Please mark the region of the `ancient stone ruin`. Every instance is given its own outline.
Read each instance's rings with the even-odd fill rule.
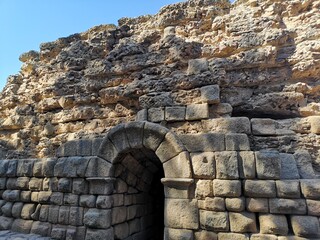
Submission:
[[[85,32],[42,44],[39,51],[31,51],[20,56],[23,65],[19,74],[9,77],[0,99],[0,157],[0,229],[27,234],[32,239],[40,239],[39,235],[50,238],[83,240],[112,239],[143,240],[147,239],[186,240],[259,240],[320,239],[319,217],[320,213],[320,0],[239,0],[233,4],[226,0],[190,0],[162,8],[157,15],[119,19],[119,26],[103,25],[94,27]],[[7,231],[0,237],[11,234]]]

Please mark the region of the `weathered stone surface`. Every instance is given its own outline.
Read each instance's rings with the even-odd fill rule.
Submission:
[[[312,238],[316,238],[320,236],[320,229],[319,222],[318,218],[311,216],[292,216],[291,219],[291,223],[294,234],[300,237]]]
[[[216,165],[216,177],[219,179],[238,179],[239,177],[239,170],[238,157],[237,152],[233,151],[227,151],[223,152],[217,152],[215,153]]]
[[[239,177],[242,179],[254,179],[256,176],[256,165],[255,156],[254,152],[250,151],[240,151],[238,154],[239,172]]]
[[[274,151],[260,151],[255,153],[256,161],[256,165],[257,177],[260,179],[280,179],[281,163],[279,157],[279,153]]]
[[[206,104],[197,104],[187,105],[186,110],[186,120],[196,120],[207,119],[209,116],[209,111],[208,104],[204,103]]]
[[[287,235],[288,233],[288,224],[287,219],[285,215],[280,215],[264,214],[260,214],[259,216],[260,228],[260,232],[264,234],[284,235]]]
[[[295,180],[287,180],[285,181],[276,181],[277,192],[277,196],[280,198],[300,198],[300,185],[299,181]]]
[[[200,210],[200,225],[202,229],[210,230],[215,231],[228,231],[229,229],[229,221],[228,214],[224,212],[220,212],[206,211]]]
[[[238,180],[220,180],[216,179],[214,180],[213,181],[213,186],[214,196],[223,197],[240,197],[242,191],[241,188],[241,182]]]
[[[225,200],[226,208],[228,211],[233,212],[240,212],[244,211],[245,207],[245,199],[243,198],[226,198]]]
[[[169,160],[164,163],[163,162],[163,167],[166,179],[167,178],[192,178],[191,161],[188,151],[183,152]]]
[[[165,118],[165,113],[164,108],[151,108],[149,109],[148,110],[148,121],[153,122],[160,122],[164,120]]]
[[[182,142],[186,147],[189,152],[208,152],[221,151],[225,150],[225,142],[224,135],[222,134],[208,133],[210,134],[195,134],[179,135],[179,139],[180,138]]]
[[[267,198],[247,198],[246,201],[246,207],[250,212],[254,212],[267,213],[269,212],[269,202]]]
[[[113,239],[114,237],[114,233],[113,228],[110,228],[106,230],[102,230],[92,229],[89,228],[86,233],[86,235],[85,239],[88,240],[96,240]]]
[[[231,233],[225,233],[222,232],[218,233],[219,240],[248,240],[250,239],[248,234]]]
[[[165,228],[164,233],[165,236],[164,237],[165,240],[169,240],[180,239],[191,240],[195,239],[193,237],[193,232],[191,230],[181,229]]]
[[[301,180],[300,182],[302,194],[303,194],[305,198],[312,199],[319,199],[320,195],[320,181],[319,179],[315,179],[313,180]]]
[[[198,199],[209,197],[213,195],[212,185],[212,181],[208,180],[198,180],[196,184],[196,190],[195,194]]]
[[[254,213],[245,212],[239,213],[230,212],[229,214],[230,224],[230,229],[232,232],[245,233],[247,232],[254,233],[258,232],[256,224],[256,217]]]
[[[220,102],[220,90],[219,85],[209,85],[200,88],[201,94],[201,101],[205,103],[212,104],[216,104]]]
[[[194,234],[195,240],[208,240],[206,239],[216,240],[218,239],[218,235],[216,233],[209,231],[201,230],[203,231],[195,232]]]
[[[269,199],[269,201],[270,213],[281,214],[306,214],[307,211],[306,206],[306,201],[303,199],[281,199],[275,198],[273,199]]]
[[[281,163],[280,178],[281,179],[299,179],[300,177],[296,162],[292,154],[290,154],[280,153],[279,155]]]
[[[306,201],[307,203],[308,215],[320,216],[320,201],[315,200],[311,200],[307,199]]]
[[[215,160],[215,156],[213,152],[205,152],[201,153],[193,153],[189,154],[191,155],[192,166],[195,178],[200,178],[211,179],[215,178],[215,172],[216,167]]]
[[[186,116],[186,109],[185,107],[181,107],[177,106],[175,107],[166,107],[165,110],[165,120],[169,122],[180,121],[184,121]]]
[[[95,209],[89,209],[84,215],[84,219],[83,221],[86,226],[93,228],[108,228],[111,224],[111,210]]]
[[[225,137],[226,150],[229,151],[246,151],[250,150],[250,145],[248,137],[246,134],[239,134],[233,133],[235,134],[226,134]]]
[[[203,126],[206,131],[210,131],[224,133],[241,133],[250,134],[251,132],[251,127],[250,120],[246,117],[237,117],[233,118],[221,118],[205,120],[203,122]]]
[[[11,230],[17,232],[26,233],[30,233],[30,229],[31,231],[33,221],[31,220],[15,219],[12,225]]]
[[[311,179],[316,178],[315,173],[313,168],[312,163],[311,157],[308,151],[296,151],[294,155],[299,173],[300,177],[304,179]]]
[[[162,163],[164,163],[170,159],[174,158],[175,157],[182,152],[185,151],[185,148],[176,135],[170,132],[168,132],[165,136],[165,137],[155,152],[158,157]]]
[[[225,202],[224,198],[220,197],[216,197],[212,198],[207,197],[204,201],[199,200],[198,203],[199,208],[207,210],[215,211],[217,212],[221,211],[225,211],[226,207],[225,206]]]
[[[244,192],[245,196],[257,198],[263,197],[262,198],[266,197],[268,198],[272,198],[276,197],[276,189],[275,182],[271,180],[246,180],[244,183]]]
[[[12,224],[14,219],[8,217],[2,216],[0,216],[0,230],[6,230],[11,229]]]
[[[97,157],[90,158],[90,159],[86,169],[85,174],[86,177],[103,177],[112,176],[114,172],[114,167],[107,161],[98,157]]]

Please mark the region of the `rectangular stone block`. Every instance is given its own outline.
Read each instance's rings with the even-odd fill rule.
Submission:
[[[230,118],[218,118],[206,120],[202,120],[202,124],[204,129],[204,131],[210,132],[229,133],[240,133],[251,134],[251,126],[249,118],[245,117],[234,117]]]
[[[229,231],[229,220],[228,213],[224,212],[217,212],[200,210],[200,225],[202,229],[216,231],[220,232]]]
[[[83,219],[84,224],[88,227],[95,228],[106,228],[110,227],[111,223],[111,210],[97,209],[89,209],[84,215],[84,221]]]
[[[254,213],[244,212],[239,213],[233,212],[229,212],[230,229],[232,232],[245,233],[254,233],[258,232],[256,222],[256,217]]]
[[[196,240],[209,240],[207,239],[214,240],[218,240],[218,235],[216,233],[209,231],[201,230],[199,231],[194,233],[195,239]],[[226,240],[230,238],[225,238],[225,240]]]
[[[290,154],[280,153],[279,155],[281,164],[280,173],[280,179],[299,179],[300,177],[296,162],[292,154]]]
[[[279,153],[276,151],[258,151],[260,152],[255,152],[256,161],[256,165],[257,177],[260,179],[280,179],[281,164],[279,156]]]
[[[247,180],[245,181],[244,182],[244,192],[245,196],[249,197],[258,198],[272,198],[276,197],[276,188],[275,181],[269,180]]]
[[[318,200],[313,200],[307,199],[306,201],[307,203],[308,215],[319,216],[320,218],[320,201]]]
[[[210,180],[198,180],[196,184],[196,189],[195,194],[197,199],[204,199],[204,198],[213,196],[212,183],[212,181]]]
[[[201,209],[213,211],[218,212],[222,212],[226,210],[225,202],[224,198],[220,197],[218,197],[210,198],[208,197],[204,199],[206,200],[198,200],[198,207]]]
[[[34,204],[24,204],[24,205],[21,212],[21,218],[27,220],[31,219],[31,216],[34,212],[36,208],[36,205]]]
[[[85,239],[88,240],[109,239],[113,239],[114,237],[114,233],[113,228],[110,228],[106,230],[94,229],[87,228],[86,235]]]
[[[241,179],[254,179],[256,176],[256,172],[255,157],[254,152],[250,151],[241,151],[238,153],[239,171],[239,175]]]
[[[308,199],[313,199],[318,200],[320,197],[320,179],[302,179],[304,180],[300,180],[301,190],[304,197]]]
[[[65,193],[64,196],[63,204],[66,205],[74,206],[78,206],[79,199],[79,195],[75,194],[67,193]]]
[[[278,237],[276,235],[266,234],[252,234],[250,238],[250,240],[278,240]]]
[[[35,234],[40,235],[45,237],[50,235],[51,229],[51,225],[50,223],[46,223],[38,221],[34,221],[36,222],[33,222],[32,227],[30,232],[31,234]]]
[[[233,151],[226,151],[224,152],[217,152],[215,153],[216,167],[216,177],[219,179],[239,179],[238,158],[237,152]]]
[[[0,190],[2,190],[6,189],[6,185],[7,179],[5,178],[0,178]]]
[[[54,159],[45,159],[47,160],[43,161],[42,166],[43,175],[46,177],[53,177],[54,175],[54,169],[56,162],[56,160]]]
[[[33,168],[34,160],[20,160],[18,161],[17,172],[17,176],[24,176],[31,177],[33,174]]]
[[[246,209],[251,212],[268,213],[269,211],[269,202],[267,198],[247,198],[246,201]]]
[[[186,110],[186,120],[198,120],[207,119],[209,116],[209,108],[207,103],[203,103],[205,104],[195,104],[187,105]]]
[[[260,214],[259,217],[260,229],[260,233],[266,234],[281,235],[288,235],[288,230],[289,232],[288,226],[287,219],[285,215],[280,215],[264,214]]]
[[[65,206],[61,206],[59,209],[58,222],[59,224],[68,225],[69,223],[69,217],[70,207]]]
[[[229,151],[249,151],[250,149],[250,145],[248,137],[246,134],[234,133],[230,133],[225,135],[226,150]]]
[[[165,120],[169,122],[179,121],[183,121],[185,120],[186,112],[186,108],[181,106],[177,106],[175,107],[166,107],[165,110]]]
[[[104,178],[96,178],[94,179],[87,179],[89,182],[89,194],[94,194],[107,195],[111,194],[114,190],[114,184],[112,179]]]
[[[183,152],[169,160],[164,163],[163,164],[163,168],[165,173],[165,177],[168,178],[191,178],[192,176],[191,168],[190,163],[190,157],[188,152],[186,151]]]
[[[276,121],[269,119],[253,118],[252,120],[251,118],[252,130],[253,135],[264,136],[276,135]]]
[[[216,104],[220,102],[220,89],[219,85],[209,85],[200,88],[201,96],[201,101],[204,103],[212,104]]]
[[[164,239],[167,240],[176,239],[193,240],[193,232],[190,230],[185,229],[181,229],[165,228],[164,233]],[[142,237],[138,237],[134,239],[147,239],[143,237]]]
[[[92,152],[92,156],[96,156],[98,155],[98,151],[100,147],[103,140],[102,138],[96,138],[92,140],[92,148],[91,146]]]
[[[78,141],[76,140],[72,140],[67,142],[62,145],[62,156],[66,157],[71,156],[76,156],[77,154],[77,149]]]
[[[80,140],[78,141],[77,150],[77,155],[80,156],[91,156],[92,154],[92,140],[86,139],[82,139],[84,140]]]
[[[305,214],[307,213],[306,200],[304,199],[285,199],[276,198],[272,199],[269,199],[269,201],[270,213],[279,214]]]
[[[85,177],[103,177],[112,175],[114,171],[114,169],[113,165],[109,162],[99,157],[91,157],[89,163],[87,166],[85,174]],[[116,154],[118,154],[117,152]]]
[[[42,190],[43,180],[42,178],[31,178],[29,184],[29,189],[33,191],[40,191]]]
[[[182,142],[185,146],[189,152],[207,152],[224,151],[225,149],[225,139],[223,134],[212,133],[208,133],[206,134],[183,134],[179,135],[179,137]]]
[[[9,189],[10,189],[14,190],[18,188],[17,183],[17,178],[7,178],[6,184],[6,188]]]
[[[317,217],[311,216],[291,216],[291,224],[293,231],[295,235],[309,239],[313,239],[314,238],[316,239],[320,237],[320,229],[319,220]]]
[[[204,152],[202,153],[191,153],[192,169],[193,167],[194,176],[195,178],[210,179],[214,179],[215,177],[216,167],[215,160],[215,156],[213,152]]]
[[[0,160],[0,177],[5,177],[7,173],[7,170],[9,161],[7,160]]]
[[[88,192],[88,186],[89,186],[87,181],[85,179],[81,178],[77,178],[73,180],[72,192],[75,194],[87,194]]]
[[[280,198],[300,198],[300,184],[298,180],[288,180],[282,181],[278,180],[280,181],[276,181],[277,192],[277,196]]]
[[[38,177],[43,177],[42,162],[42,160],[35,160],[33,166],[33,176]]]
[[[16,160],[10,160],[8,163],[6,176],[11,177],[16,177],[17,175],[17,169],[18,161]]]
[[[294,157],[296,161],[297,167],[299,172],[300,178],[307,179],[313,179],[317,178],[312,165],[312,160],[310,155],[308,151],[304,150],[300,150],[302,151],[297,151],[294,153]]]
[[[160,122],[164,120],[165,118],[165,113],[164,108],[151,108],[149,109],[148,110],[148,121],[153,122]]]
[[[134,120],[139,121],[147,121],[148,119],[148,111],[147,109],[143,109],[139,111],[138,112],[136,116],[136,119]]]
[[[180,141],[178,141],[177,137],[174,133],[168,132],[165,136],[165,137],[155,152],[158,157],[162,163],[163,163],[174,157],[175,157],[182,152],[186,150],[184,146],[182,145]]]
[[[237,180],[220,180],[217,179],[213,180],[213,186],[214,196],[219,197],[240,197],[241,195],[241,181]]]
[[[249,240],[250,238],[248,234],[232,233],[224,233],[220,232],[222,233],[218,233],[219,240]]]
[[[227,198],[225,199],[226,209],[230,212],[243,212],[245,209],[245,198],[241,197],[239,198]]]
[[[33,221],[31,220],[15,219],[12,225],[11,230],[15,232],[26,233],[24,234],[29,234],[31,230]]]
[[[54,224],[58,223],[59,211],[60,206],[59,208],[59,206],[51,205],[50,207],[49,205],[48,216],[48,220],[50,223],[54,223]]]

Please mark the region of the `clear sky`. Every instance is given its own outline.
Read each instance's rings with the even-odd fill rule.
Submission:
[[[64,37],[76,33],[82,32],[96,25],[112,23],[117,24],[117,20],[122,17],[134,17],[147,14],[155,14],[162,6],[177,2],[181,2],[184,0],[30,0],[0,0],[0,90],[2,90],[6,82],[7,76],[18,73],[22,63],[18,59],[21,53],[31,50],[39,50],[39,43],[53,41],[60,37]]]

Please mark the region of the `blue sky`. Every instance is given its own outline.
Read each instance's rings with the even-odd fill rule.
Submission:
[[[115,0],[38,0],[29,1],[25,0],[0,0],[0,90],[2,90],[9,75],[18,73],[22,63],[18,59],[21,53],[31,50],[38,50],[40,43],[45,42],[53,41],[60,37],[68,36],[74,33],[82,32],[96,25],[111,23],[117,24],[117,20],[122,17],[134,17],[146,14],[154,14],[163,6],[169,4],[184,1],[182,0]]]

